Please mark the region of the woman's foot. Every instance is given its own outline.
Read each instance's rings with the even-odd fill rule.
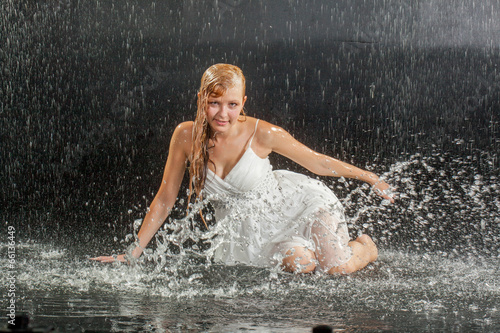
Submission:
[[[360,236],[354,240],[362,244],[367,247],[367,251],[371,254],[369,258],[369,262],[375,262],[378,257],[378,250],[376,246],[371,237],[365,234],[364,234]]]
[[[378,251],[376,246],[370,236],[366,235],[360,235],[356,240],[349,242],[349,246],[351,247],[352,253],[351,259],[346,263],[342,265],[331,268],[328,272],[330,274],[349,274],[357,271],[365,267],[370,263],[375,261],[378,256]]]

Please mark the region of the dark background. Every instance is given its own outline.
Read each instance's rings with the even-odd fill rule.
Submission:
[[[499,254],[499,205],[498,168],[500,99],[500,3],[494,0],[392,1],[292,1],[222,0],[216,1],[4,1],[0,6],[0,127],[1,217],[5,225],[16,225],[20,239],[45,240],[66,246],[77,244],[87,247],[114,246],[131,230],[132,221],[143,216],[158,187],[168,152],[169,137],[178,122],[195,119],[196,94],[203,71],[213,63],[224,62],[240,65],[247,77],[247,113],[280,125],[315,150],[380,173],[389,172],[388,179],[403,194],[396,205],[357,218],[352,230],[372,233],[385,247],[492,255]],[[354,182],[343,188],[332,179],[324,179],[343,198],[361,184]],[[275,167],[303,171],[299,166],[272,156]],[[351,217],[366,203],[352,198],[361,205],[346,206]],[[367,204],[379,205],[373,197]]]

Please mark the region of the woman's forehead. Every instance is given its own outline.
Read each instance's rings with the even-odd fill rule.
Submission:
[[[228,95],[243,94],[243,84],[239,83],[225,89],[215,89],[208,95],[211,97],[220,97],[224,95]]]

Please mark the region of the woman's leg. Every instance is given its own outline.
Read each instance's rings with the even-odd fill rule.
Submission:
[[[328,272],[330,274],[349,274],[359,270],[367,266],[370,262],[374,262],[378,256],[378,251],[376,246],[372,239],[367,235],[360,235],[356,240],[349,242],[349,246],[352,252],[352,256],[349,261],[344,264],[337,266],[331,268]]]
[[[365,267],[367,264],[376,260],[378,253],[376,246],[370,237],[366,235],[362,235],[355,240],[350,242],[346,223],[326,211],[321,211],[316,214],[316,219],[312,225],[311,232],[316,248],[315,254],[320,267],[326,272],[333,274],[339,273],[344,274],[348,274]]]
[[[284,258],[282,262],[282,266],[284,271],[295,273],[309,273],[314,271],[316,267],[316,258],[314,252],[304,247],[300,246],[296,246],[291,249],[287,251]]]

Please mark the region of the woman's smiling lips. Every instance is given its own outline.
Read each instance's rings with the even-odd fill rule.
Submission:
[[[219,126],[223,126],[227,124],[229,122],[227,121],[223,121],[215,119],[215,121]]]

